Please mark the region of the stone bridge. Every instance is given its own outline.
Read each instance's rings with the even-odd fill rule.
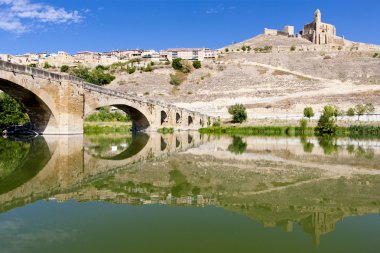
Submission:
[[[132,118],[133,131],[154,131],[162,127],[172,128],[176,130],[194,130],[211,125],[216,119],[203,114],[181,108],[158,101],[134,96],[129,94],[103,88],[86,82],[79,78],[64,74],[59,74],[2,61],[0,61],[0,89],[11,96],[19,102],[25,109],[30,118],[32,127],[36,131],[42,134],[83,134],[83,128],[84,118],[100,107],[109,106],[117,107],[127,113]]]

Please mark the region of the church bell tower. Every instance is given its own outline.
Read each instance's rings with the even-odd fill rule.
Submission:
[[[314,14],[314,19],[315,23],[321,23],[321,13],[319,9],[317,9]]]

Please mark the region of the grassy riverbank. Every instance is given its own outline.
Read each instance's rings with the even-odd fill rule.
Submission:
[[[84,126],[84,133],[88,134],[92,134],[97,133],[95,134],[102,133],[130,133],[132,128],[132,124],[131,123],[127,123],[107,122],[108,123],[100,122],[86,122]]]
[[[198,131],[203,134],[218,134],[256,136],[315,136],[316,134],[315,128],[313,127],[304,128],[291,126],[246,126],[242,127],[228,126],[214,126],[216,127],[202,128]],[[335,135],[341,137],[355,137],[365,138],[367,137],[380,138],[380,126],[351,126],[349,127],[338,127]]]

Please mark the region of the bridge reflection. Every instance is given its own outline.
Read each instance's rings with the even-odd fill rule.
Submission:
[[[129,165],[153,159],[161,159],[173,153],[184,151],[190,148],[198,146],[205,142],[207,138],[203,137],[197,132],[189,132],[185,131],[172,135],[163,135],[156,133],[149,134],[142,133],[134,135],[102,136],[50,136],[40,137],[27,141],[15,141],[1,139],[0,149],[7,149],[9,152],[1,152],[0,173],[0,195],[1,211],[11,208],[6,205],[14,200],[30,202],[62,191],[67,188],[79,186],[100,177],[108,175],[121,168],[125,168]]]
[[[108,135],[60,137],[52,136],[41,138],[25,143],[0,140],[0,213],[42,199],[53,198],[59,201],[74,199],[81,201],[107,201],[120,204],[138,204],[187,205],[198,206],[213,205],[245,215],[262,223],[264,227],[277,227],[289,232],[296,226],[300,226],[303,231],[311,235],[316,245],[320,243],[320,237],[334,230],[335,224],[345,217],[380,213],[380,166],[380,146],[378,141],[365,140],[361,141],[344,139],[329,141],[314,139],[254,137],[232,137],[220,136],[216,137],[201,135],[197,132],[179,132],[172,135]],[[334,146],[333,152],[325,152]]]

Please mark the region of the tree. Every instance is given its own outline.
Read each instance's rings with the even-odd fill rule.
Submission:
[[[372,103],[368,103],[366,104],[365,105],[365,111],[367,114],[371,114],[375,112],[375,108],[373,104]]]
[[[178,58],[174,59],[172,63],[172,67],[176,70],[181,70],[183,66],[182,64],[182,60],[181,58]]]
[[[25,111],[18,102],[8,95],[4,93],[0,93],[0,128],[4,128],[15,125],[21,125],[25,124],[29,122],[29,118]]]
[[[48,69],[52,67],[48,62],[45,62],[43,67],[44,69]]]
[[[335,134],[337,128],[336,123],[336,117],[337,117],[339,113],[337,108],[333,106],[327,105],[329,106],[325,106],[317,125],[316,130],[319,135],[323,135],[328,134],[328,135]]]
[[[201,67],[201,62],[197,60],[193,61],[193,67],[196,69],[200,69]]]
[[[351,117],[355,116],[355,112],[354,108],[349,108],[346,113],[347,116]]]
[[[63,65],[62,67],[61,65],[60,71],[66,73],[69,71],[69,66],[65,65]]]
[[[243,50],[241,51],[246,51],[247,49],[247,48],[244,44],[241,49]]]
[[[89,73],[89,77],[85,80],[87,81],[94,84],[102,86],[110,83],[115,79],[115,76],[112,75],[104,72],[103,70],[99,69],[95,69],[90,72]]]
[[[366,108],[365,105],[361,104],[356,104],[355,107],[355,112],[358,117],[358,120],[360,120],[360,116],[361,116],[366,112]]]
[[[232,116],[232,121],[235,123],[240,123],[244,122],[247,118],[246,108],[241,104],[236,104],[232,106],[231,105],[228,109],[228,111]]]
[[[85,81],[98,85],[105,85],[111,83],[115,78],[116,77],[106,72],[101,68],[94,69],[90,72],[89,69],[82,66],[79,66],[79,67],[73,70],[72,73],[73,75],[85,80]]]
[[[225,51],[226,53],[230,51],[229,50],[228,48],[225,48]]]
[[[310,121],[310,118],[314,117],[315,115],[312,107],[307,107],[305,108],[304,109],[304,117],[308,118]]]

